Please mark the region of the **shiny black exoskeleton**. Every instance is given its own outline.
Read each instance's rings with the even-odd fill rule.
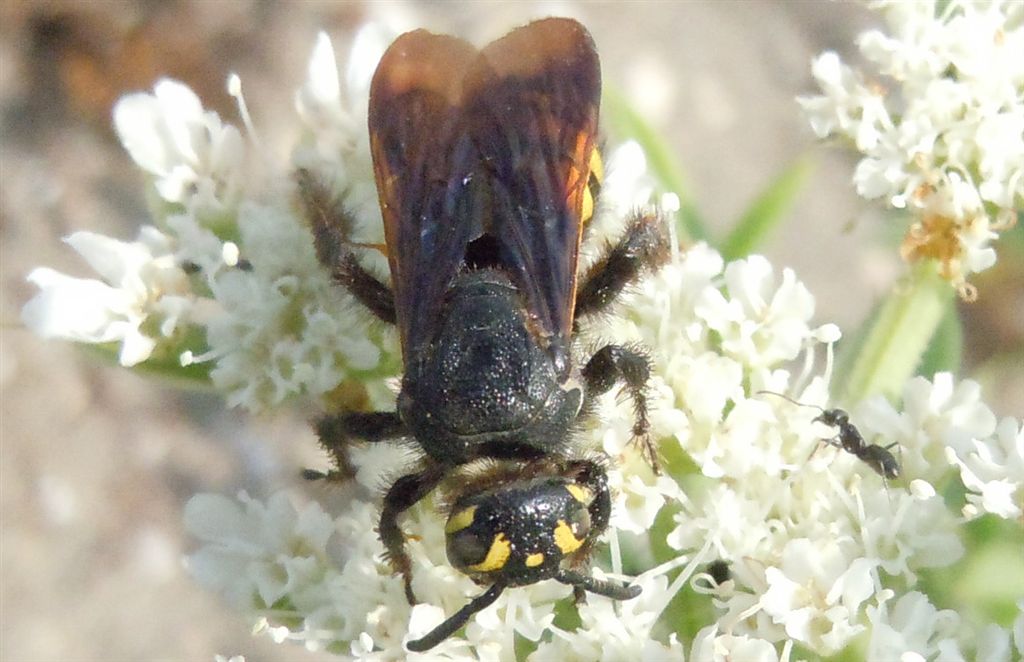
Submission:
[[[894,480],[899,478],[901,473],[901,464],[889,449],[895,446],[895,442],[885,447],[875,444],[868,444],[857,427],[850,422],[848,413],[840,408],[824,409],[815,420],[824,424],[838,428],[838,432],[835,437],[825,440],[828,444],[840,448],[852,454],[869,466],[877,473],[887,480]]]
[[[337,281],[379,318],[398,327],[404,371],[395,412],[348,412],[322,418],[316,432],[337,466],[330,474],[308,471],[306,477],[343,477],[351,472],[346,453],[352,441],[412,440],[422,454],[416,469],[394,481],[384,496],[378,531],[393,569],[402,576],[408,601],[414,603],[412,568],[398,518],[437,487],[455,496],[447,529],[450,563],[490,588],[426,636],[409,644],[411,650],[426,650],[446,638],[508,588],[551,578],[572,585],[578,600],[586,590],[620,600],[636,596],[639,588],[599,581],[580,569],[607,523],[611,503],[601,462],[581,459],[571,440],[574,429],[595,409],[597,397],[621,383],[635,406],[634,434],[657,472],[657,455],[650,439],[646,392],[651,364],[643,351],[610,343],[579,365],[574,359],[573,335],[580,318],[607,310],[618,294],[641,274],[668,261],[670,239],[663,219],[655,213],[634,213],[620,241],[608,247],[586,274],[578,274],[579,247],[585,224],[593,213],[602,166],[596,142],[601,67],[587,30],[571,19],[545,19],[516,30],[480,50],[459,39],[419,30],[400,36],[384,54],[371,83],[369,114],[370,143],[384,226],[392,282],[386,285],[360,264],[349,236],[353,221],[322,182],[305,170],[297,174],[300,202],[311,223],[318,257]]]
[[[837,408],[826,409],[798,402],[782,394],[769,391],[760,391],[759,393],[774,395],[785,399],[799,406],[818,408],[822,413],[813,420],[838,429],[834,437],[823,439],[824,443],[841,449],[853,455],[869,466],[885,480],[894,480],[899,478],[902,470],[900,462],[890,450],[898,444],[894,443],[884,447],[876,444],[868,444],[859,430],[849,419],[849,415],[845,410]]]
[[[500,463],[459,485],[445,525],[448,559],[452,565],[488,589],[425,636],[406,644],[410,651],[425,651],[462,627],[473,614],[493,603],[505,588],[526,585],[549,579],[573,586],[579,599],[585,590],[619,600],[631,599],[640,593],[639,587],[600,580],[574,569],[587,560],[591,547],[607,526],[611,510],[611,499],[603,467],[592,460],[554,460],[548,459],[529,462]]]
[[[479,457],[504,458],[529,458],[563,450],[569,429],[583,404],[582,383],[566,380],[568,358],[542,348],[529,328],[529,321],[518,290],[501,271],[485,269],[459,275],[447,293],[436,335],[407,364],[398,403],[398,416],[415,435],[424,452],[437,463],[462,464]]]

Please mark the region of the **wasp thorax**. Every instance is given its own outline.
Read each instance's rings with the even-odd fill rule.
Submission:
[[[481,583],[501,582],[508,585],[530,584],[553,576],[558,570],[562,560],[583,547],[590,536],[591,520],[588,508],[594,498],[592,490],[563,478],[546,477],[510,483],[463,497],[457,501],[446,524],[447,556],[452,565]]]

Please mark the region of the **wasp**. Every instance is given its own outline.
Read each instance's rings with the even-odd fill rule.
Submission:
[[[826,444],[839,448],[855,456],[867,465],[885,480],[897,480],[902,472],[901,464],[890,449],[896,446],[895,442],[887,446],[868,444],[860,431],[849,419],[849,415],[845,410],[837,408],[826,409],[798,402],[782,394],[769,391],[760,391],[759,393],[774,395],[785,399],[798,406],[813,407],[817,408],[822,412],[813,420],[837,429],[836,436],[821,440]]]
[[[324,417],[316,426],[321,442],[344,475],[349,443],[412,440],[422,455],[415,470],[396,479],[384,495],[378,531],[393,569],[403,577],[406,596],[415,605],[411,567],[398,518],[444,482],[454,494],[445,531],[449,562],[488,589],[428,635],[408,644],[410,650],[426,650],[446,638],[508,588],[553,579],[573,586],[578,600],[588,591],[621,600],[637,596],[640,588],[601,581],[581,570],[595,541],[607,527],[611,503],[603,460],[582,458],[572,441],[574,431],[595,409],[597,397],[621,383],[635,406],[634,435],[657,470],[657,455],[650,439],[646,387],[650,374],[650,358],[639,348],[608,344],[580,364],[574,356],[573,336],[581,318],[607,310],[618,294],[641,274],[667,262],[670,244],[664,220],[656,213],[633,213],[622,236],[581,276],[578,263],[582,234],[594,210],[602,167],[597,142],[601,80],[599,58],[589,33],[576,21],[555,17],[530,23],[479,50],[460,38],[418,30],[402,34],[384,53],[371,82],[368,125],[391,278],[389,285],[363,267],[345,233],[351,220],[309,172],[298,173],[300,198],[312,226],[318,257],[337,281],[378,318],[398,327],[404,370],[395,411],[343,413]]]

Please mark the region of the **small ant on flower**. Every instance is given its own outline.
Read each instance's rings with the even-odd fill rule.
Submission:
[[[821,440],[829,445],[839,448],[855,456],[870,467],[885,480],[897,480],[901,473],[901,463],[889,449],[897,445],[895,442],[887,446],[867,443],[858,428],[850,422],[849,415],[845,410],[837,408],[825,409],[818,406],[798,402],[783,394],[770,391],[758,391],[759,394],[768,394],[783,398],[798,406],[818,408],[822,413],[813,420],[837,428],[838,432],[835,436]]]

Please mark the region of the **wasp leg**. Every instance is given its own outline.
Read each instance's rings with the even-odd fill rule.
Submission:
[[[607,246],[604,255],[591,267],[578,288],[574,313],[576,319],[606,309],[628,284],[635,281],[644,270],[654,270],[667,262],[670,255],[670,241],[665,220],[656,213],[636,213],[630,221],[626,233],[616,244]]]
[[[423,652],[432,648],[464,626],[470,617],[494,603],[506,587],[501,584],[494,584],[485,592],[474,599],[422,638],[408,642],[406,646],[411,652]]]
[[[398,518],[401,514],[423,498],[438,485],[445,474],[440,465],[432,465],[419,472],[401,477],[390,487],[384,499],[378,532],[386,550],[386,555],[394,571],[402,575],[407,599],[410,605],[415,605],[417,601],[412,589],[412,578],[411,561],[405,549],[405,537],[398,523]]]
[[[351,250],[350,237],[355,220],[333,196],[327,187],[308,170],[300,169],[296,174],[300,200],[305,216],[311,224],[318,261],[331,271],[332,277],[376,316],[380,319],[394,325],[396,317],[393,293],[389,286],[379,280],[361,265]]]
[[[651,373],[650,360],[645,353],[637,349],[614,345],[607,345],[592,356],[582,371],[586,387],[584,411],[592,410],[596,397],[608,391],[619,381],[623,382],[634,404],[634,421],[633,432],[634,438],[642,447],[655,473],[660,473],[660,464],[656,449],[649,435],[650,426],[646,393],[646,387]]]
[[[360,265],[354,254],[348,253],[338,262],[333,265],[329,265],[332,271],[332,278],[340,284],[379,319],[393,325],[397,323],[393,293],[389,286],[380,281]]]
[[[557,581],[574,587],[574,591],[578,589],[604,596],[614,600],[627,600],[637,597],[641,592],[641,587],[630,584],[621,584],[614,582],[599,580],[591,576],[568,570],[562,570],[554,577]]]
[[[336,468],[326,473],[307,469],[302,472],[303,477],[310,480],[325,478],[329,480],[342,480],[353,477],[356,473],[348,457],[348,445],[355,440],[374,442],[389,440],[407,434],[406,428],[396,412],[353,412],[322,417],[316,423],[315,427],[321,445],[330,455]]]

